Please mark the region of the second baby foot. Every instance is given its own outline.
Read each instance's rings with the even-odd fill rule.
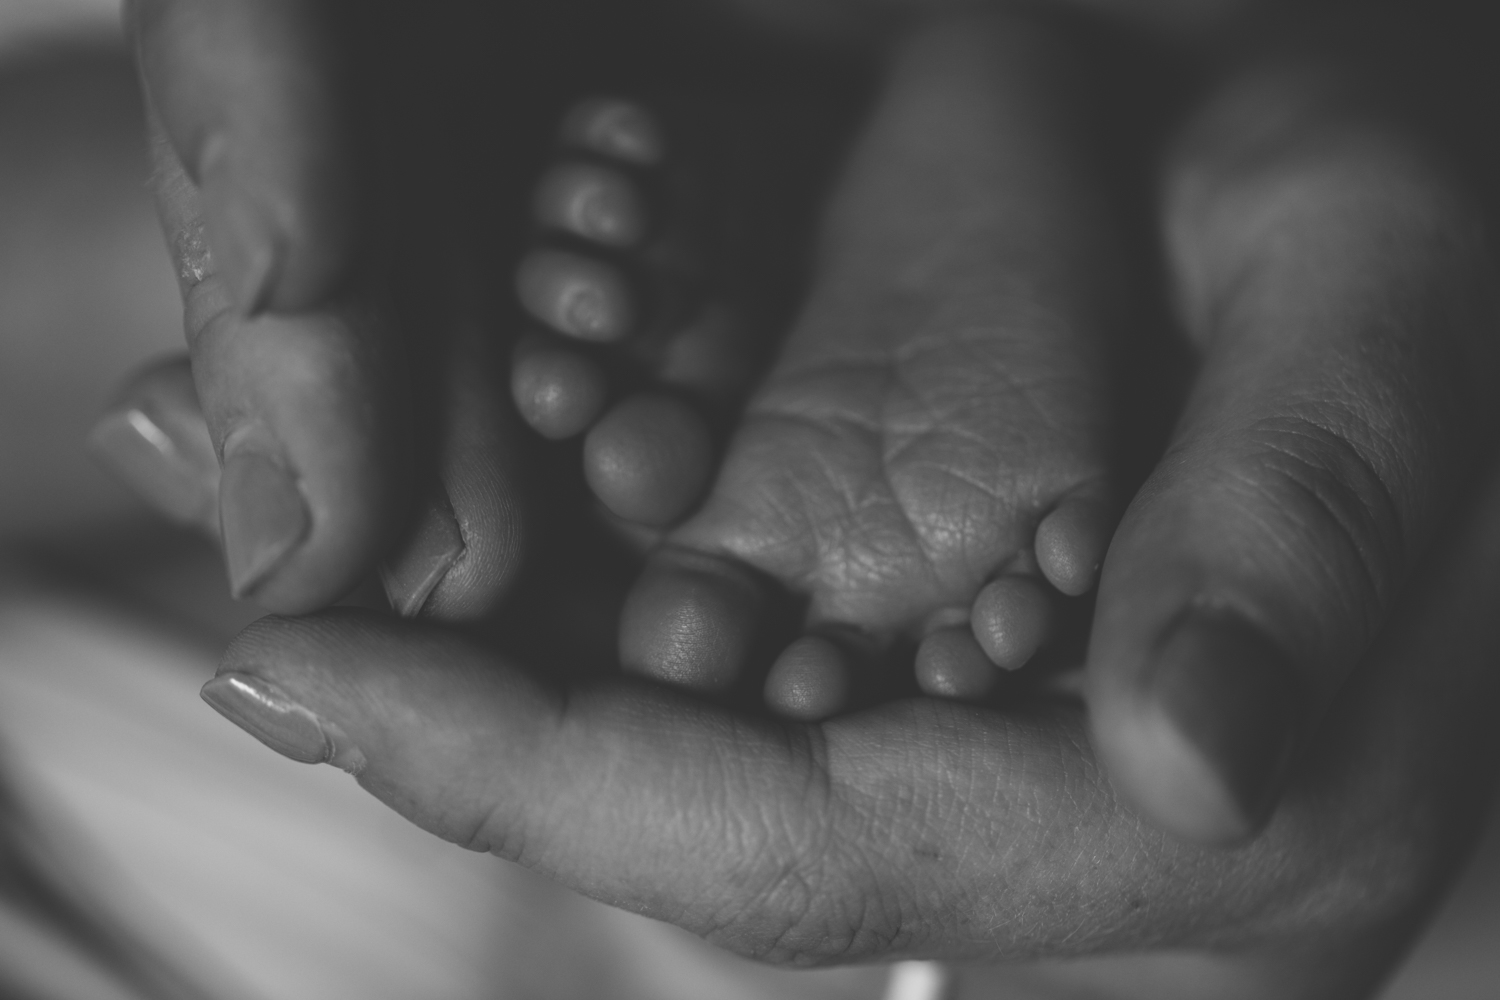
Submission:
[[[763,249],[796,241],[785,229],[800,195],[783,180],[787,144],[762,125],[763,110],[709,98],[639,101],[608,97],[578,101],[566,115],[560,127],[558,151],[533,192],[534,239],[518,268],[515,285],[523,308],[537,326],[514,347],[512,397],[525,422],[547,439],[583,437],[583,473],[593,493],[612,515],[639,531],[676,522],[700,499],[717,464],[722,425],[735,414],[769,351],[768,332],[785,326],[792,268]],[[777,211],[763,210],[767,197],[775,197]]]
[[[1106,332],[1121,314],[1113,230],[1092,166],[1074,88],[1079,74],[1058,39],[1016,22],[972,19],[932,27],[907,40],[893,61],[884,94],[858,142],[826,216],[810,295],[773,371],[750,402],[703,508],[672,533],[629,595],[621,624],[621,658],[627,669],[706,690],[730,685],[742,674],[758,637],[766,577],[807,600],[807,630],[772,666],[765,692],[773,708],[795,717],[819,718],[844,706],[860,649],[905,636],[918,642],[917,681],[928,693],[978,697],[1001,668],[1019,668],[1047,638],[1054,599],[1092,589],[1114,520],[1107,465],[1111,442]]]

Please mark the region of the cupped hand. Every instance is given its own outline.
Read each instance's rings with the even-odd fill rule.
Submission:
[[[678,924],[738,953],[773,962],[804,965],[934,957],[961,960],[1136,955],[1121,968],[1104,961],[1047,967],[1046,975],[1118,996],[1154,960],[1154,995],[1317,996],[1361,996],[1385,972],[1463,854],[1488,801],[1495,756],[1493,659],[1500,648],[1492,607],[1500,592],[1500,491],[1489,489],[1470,524],[1451,536],[1326,718],[1266,832],[1245,850],[1190,847],[1145,823],[1118,798],[1088,744],[1084,714],[1075,704],[1042,703],[997,710],[934,700],[896,702],[810,727],[744,717],[644,683],[599,678],[557,688],[497,652],[451,633],[352,610],[259,622],[236,641],[204,695],[221,711],[283,754],[345,766],[373,794],[440,837],[526,865],[597,899]]]

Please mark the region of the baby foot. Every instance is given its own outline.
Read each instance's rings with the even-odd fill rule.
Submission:
[[[743,232],[747,207],[725,175],[748,167],[743,151],[726,149],[727,128],[680,106],[670,143],[663,117],[632,101],[602,97],[576,104],[562,123],[559,153],[536,187],[533,206],[538,235],[518,268],[517,287],[522,307],[546,328],[526,335],[516,345],[512,369],[512,396],[523,419],[541,435],[556,441],[583,435],[584,475],[594,494],[614,516],[637,525],[665,526],[681,518],[701,496],[717,461],[716,427],[734,411],[760,366],[766,347],[758,331],[775,328],[776,294],[762,294],[748,302],[735,288],[750,270],[754,239]]]
[[[812,719],[837,711],[849,699],[851,663],[900,637],[915,640],[917,681],[929,693],[968,697],[984,694],[1000,668],[1021,667],[1047,638],[1057,594],[1082,595],[1093,586],[1113,522],[1107,459],[1110,443],[1105,330],[1118,317],[1110,229],[1069,92],[1075,71],[1053,40],[1015,25],[988,20],[936,27],[909,41],[895,61],[886,93],[856,148],[827,218],[812,291],[776,366],[747,408],[708,501],[654,557],[629,597],[621,621],[621,658],[627,670],[706,689],[726,687],[741,675],[761,634],[766,579],[807,600],[807,634],[789,645],[770,669],[765,693],[773,709]]]

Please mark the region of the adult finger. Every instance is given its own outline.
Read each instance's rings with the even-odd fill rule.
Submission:
[[[353,273],[361,240],[357,230],[361,187],[353,126],[356,118],[344,99],[347,69],[330,37],[333,5],[305,0],[127,0],[126,13],[148,99],[189,179],[199,187],[207,237],[229,298],[241,313],[308,311],[326,302]]]
[[[479,619],[493,611],[515,580],[527,550],[527,508],[519,486],[532,481],[516,413],[508,404],[503,363],[498,356],[496,338],[475,319],[458,316],[444,319],[450,335],[430,338],[429,347],[439,354],[434,396],[421,404],[434,418],[422,423],[425,433],[421,450],[434,456],[409,529],[380,568],[380,576],[393,609],[403,616],[455,621]]]
[[[453,621],[482,617],[494,609],[520,568],[525,547],[525,508],[514,486],[525,479],[512,416],[495,386],[502,373],[487,336],[471,323],[459,332],[446,360],[447,377],[441,388],[445,407],[438,424],[437,465],[406,533],[379,569],[391,606],[403,615]],[[220,470],[186,356],[152,363],[127,381],[90,436],[91,449],[145,502],[164,517],[219,537],[218,497]]]
[[[1408,133],[1327,72],[1287,60],[1254,69],[1212,101],[1193,124],[1168,172],[1164,218],[1182,314],[1203,356],[1197,382],[1168,452],[1122,521],[1105,564],[1089,658],[1089,701],[1098,751],[1117,786],[1151,819],[1184,838],[1211,843],[1241,842],[1266,821],[1288,772],[1333,697],[1380,630],[1484,444],[1492,418],[1494,313],[1477,209]]]
[[[913,957],[984,958],[1058,957],[1155,946],[1197,950],[1271,983],[1256,996],[1342,996],[1376,981],[1462,854],[1481,817],[1493,771],[1494,656],[1500,649],[1500,628],[1490,610],[1500,591],[1500,492],[1491,489],[1484,531],[1465,534],[1450,564],[1390,626],[1370,667],[1340,702],[1269,831],[1246,850],[1228,852],[1186,845],[1140,822],[1119,803],[1088,749],[1079,712],[1061,706],[1006,714],[939,700],[905,701],[811,727],[741,718],[662,688],[621,681],[558,691],[460,637],[357,612],[335,611],[302,620],[265,619],[237,638],[204,694],[211,704],[269,745],[298,760],[334,763],[356,773],[363,786],[424,828],[457,843],[519,861],[597,898],[680,925],[738,952],[768,961],[807,964]],[[1318,973],[1287,982],[1287,961]],[[1334,953],[1362,955],[1349,965],[1329,964]]]
[[[157,196],[185,301],[185,324],[197,394],[222,471],[219,488],[219,521],[232,592],[278,612],[299,613],[332,603],[358,584],[385,553],[409,508],[411,444],[407,375],[391,309],[367,295],[341,297],[318,309],[294,315],[246,315],[236,306],[204,235],[200,195],[153,117],[152,138]]]

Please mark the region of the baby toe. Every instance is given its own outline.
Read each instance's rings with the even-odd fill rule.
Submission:
[[[997,671],[968,628],[954,626],[939,629],[926,636],[918,647],[915,665],[916,680],[921,690],[928,695],[966,700],[977,700],[989,693],[997,679]]]
[[[518,411],[527,424],[543,436],[556,441],[582,434],[596,421],[605,406],[608,390],[607,378],[602,366],[585,354],[551,343],[539,336],[530,336],[519,341],[513,355],[511,374],[511,393]]]
[[[971,613],[971,633],[990,663],[1007,670],[1018,669],[1026,664],[1046,640],[1051,630],[1053,616],[1052,599],[1040,581],[1027,576],[1011,575],[993,580],[982,589],[975,599]]]
[[[631,590],[621,612],[619,642],[621,665],[626,671],[700,691],[723,691],[735,683],[749,661],[765,602],[759,583],[734,563],[720,558],[666,549],[653,557]]]
[[[1035,538],[1035,551],[1040,570],[1056,589],[1069,596],[1079,596],[1091,590],[1097,581],[1099,572],[1114,526],[1113,508],[1105,501],[1089,496],[1075,496],[1063,501],[1040,523]]]
[[[618,98],[595,98],[578,103],[564,119],[561,131],[562,140],[568,145],[637,166],[657,166],[665,158],[665,144],[662,129],[653,115],[636,103]]]
[[[569,162],[556,165],[545,175],[538,186],[534,204],[535,219],[540,226],[566,233],[613,249],[626,249],[637,245],[647,236],[648,216],[644,201],[634,181],[617,170],[596,164]]]
[[[695,409],[672,396],[644,392],[621,400],[594,425],[584,440],[584,477],[597,498],[615,515],[629,521],[658,526],[668,525],[684,516],[703,493],[714,467],[715,450],[708,425]]]
[[[570,251],[539,248],[531,251],[523,258],[517,273],[516,285],[521,304],[529,314],[559,333],[589,342],[608,343],[621,340],[632,331],[636,311],[628,282],[615,266]]]
[[[765,703],[770,710],[787,718],[808,722],[819,721],[847,709],[851,697],[852,671],[847,657],[837,644],[823,636],[807,635],[792,642],[776,660],[767,676],[764,688]]]

